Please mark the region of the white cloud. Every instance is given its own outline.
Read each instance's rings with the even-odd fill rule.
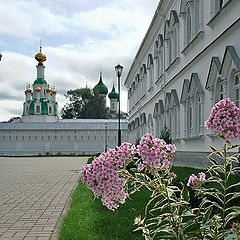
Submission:
[[[66,32],[67,30],[63,23],[64,19],[61,15],[54,15],[46,8],[40,6],[38,2],[31,1],[27,1],[19,0],[21,1],[11,0],[1,2],[0,15],[0,30],[1,34],[5,34],[23,39],[25,40],[38,39],[42,36],[47,35]]]
[[[6,41],[6,36],[12,36],[20,42],[39,41],[40,36],[44,38],[43,45],[43,52],[47,54],[46,69],[46,80],[51,84],[56,85],[59,93],[57,97],[59,104],[59,112],[66,102],[66,98],[62,95],[69,89],[88,86],[93,87],[98,83],[100,66],[102,67],[103,77],[104,82],[108,87],[110,92],[113,82],[117,83],[114,66],[120,62],[124,67],[122,79],[121,102],[122,110],[127,111],[127,94],[123,87],[127,72],[151,20],[154,11],[157,5],[158,0],[147,1],[143,0],[124,0],[120,1],[114,0],[110,1],[106,0],[102,2],[91,0],[98,3],[98,7],[95,8],[84,0],[71,0],[69,3],[67,0],[45,1],[34,0],[30,1],[22,0],[8,0],[1,3],[0,14],[0,34],[5,35],[4,41],[0,41],[0,45],[9,45]],[[29,49],[27,54],[22,49],[23,54],[8,51],[2,52],[4,56],[0,64],[0,84],[6,88],[7,92],[0,92],[0,99],[1,111],[0,120],[7,120],[14,115],[21,114],[24,97],[24,92],[27,82],[32,84],[36,76],[36,64],[33,49]],[[21,46],[19,43],[15,50],[20,50]],[[8,109],[4,104],[10,104],[12,107]],[[26,55],[31,52],[32,56]],[[58,43],[60,38],[61,44]]]

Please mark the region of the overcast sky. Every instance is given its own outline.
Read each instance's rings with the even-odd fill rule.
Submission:
[[[40,38],[42,42],[42,50],[47,56],[45,72],[45,78],[51,85],[55,85],[58,91],[57,98],[59,105],[59,113],[66,102],[64,95],[67,90],[88,86],[92,88],[96,85],[99,79],[99,72],[101,66],[104,84],[111,90],[113,82],[117,84],[114,66],[119,63],[124,66],[122,80],[123,84],[134,57],[151,21],[159,0],[0,0],[0,51],[3,56],[0,65],[0,122],[22,114],[22,108],[25,97],[24,91],[27,84],[32,84],[36,77],[36,68],[37,62],[33,57],[39,50]],[[123,110],[127,112],[127,93],[122,84],[121,106]]]

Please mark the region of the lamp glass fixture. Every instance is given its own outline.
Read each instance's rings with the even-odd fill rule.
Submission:
[[[115,69],[117,76],[121,76],[123,68],[123,65],[122,67],[119,63],[116,67],[115,65]]]

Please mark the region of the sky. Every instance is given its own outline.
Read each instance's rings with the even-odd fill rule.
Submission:
[[[102,71],[103,81],[111,92],[113,83],[117,86],[117,79],[114,67],[119,63],[124,67],[121,79],[121,110],[127,112],[127,93],[124,83],[129,69],[146,32],[156,9],[159,0],[60,0],[0,0],[0,51],[2,58],[0,65],[0,121],[6,121],[13,117],[21,116],[23,104],[25,97],[24,91],[27,84],[32,84],[36,77],[36,68],[37,62],[34,57],[39,50],[41,38],[42,46],[42,51],[47,57],[45,64],[45,78],[50,85],[55,85],[57,90],[57,99],[59,106],[59,112],[68,101],[64,95],[69,90],[88,86],[92,88],[98,83],[100,70]]]

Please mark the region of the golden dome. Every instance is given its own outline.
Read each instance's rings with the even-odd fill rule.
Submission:
[[[46,90],[48,93],[52,91],[48,83],[48,86]]]
[[[54,88],[52,91],[52,94],[56,94],[57,92]]]
[[[30,85],[28,85],[26,91],[25,89],[25,94],[33,92],[32,91],[30,87]]]
[[[46,61],[46,56],[43,52],[42,54],[41,48],[42,48],[40,45],[40,52],[39,52],[35,55],[35,59],[40,63],[37,64],[43,66],[43,62]]]
[[[53,93],[51,94],[56,94],[57,92],[55,88],[54,86],[51,92]]]
[[[39,86],[39,84],[35,90],[38,92],[42,91],[41,90],[41,88]]]
[[[33,91],[29,88],[28,87],[25,91],[25,94],[30,93]]]

